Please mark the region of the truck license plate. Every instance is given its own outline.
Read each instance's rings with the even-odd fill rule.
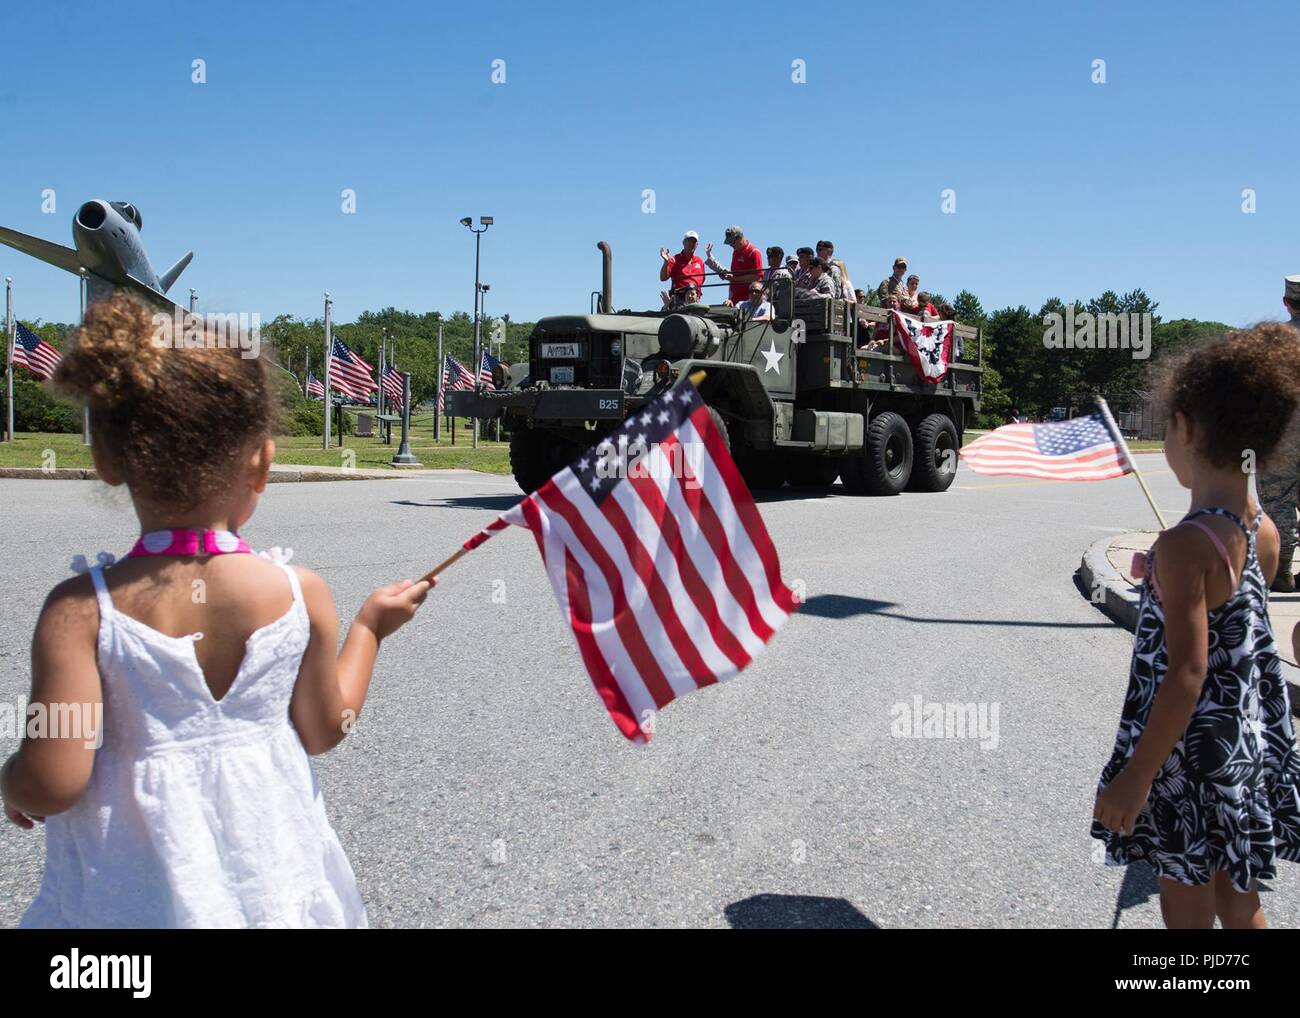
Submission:
[[[574,381],[574,369],[571,365],[566,367],[554,367],[550,369],[550,381],[553,383],[565,383],[572,384]]]
[[[581,358],[580,344],[574,342],[570,343],[541,343],[541,358],[546,359],[571,359],[576,360]]]

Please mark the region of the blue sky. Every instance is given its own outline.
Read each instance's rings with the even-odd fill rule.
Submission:
[[[6,12],[0,102],[6,157],[0,164],[0,224],[68,244],[74,209],[89,196],[133,201],[143,210],[145,243],[160,271],[191,247],[196,257],[173,293],[197,287],[202,308],[318,316],[326,289],[342,322],[369,308],[469,310],[473,285],[473,241],[460,216],[494,215],[483,245],[483,278],[493,286],[486,311],[522,319],[583,309],[599,280],[598,239],[613,244],[617,306],[657,305],[657,250],[693,227],[722,252],[722,229],[735,221],[761,246],[833,240],[858,286],[876,284],[901,252],[929,289],[976,292],[987,309],[1143,286],[1164,315],[1244,323],[1281,316],[1282,275],[1300,272],[1300,76],[1294,4],[1023,3],[877,4],[561,4],[364,2],[176,4],[128,3],[11,6]],[[13,276],[19,316],[72,321],[78,305],[73,277],[1,248],[0,275]],[[357,214],[341,213],[343,188],[357,192]],[[191,83],[193,59],[207,61],[207,84]],[[40,212],[44,188],[56,190],[57,213]],[[943,189],[956,191],[956,215],[940,211]],[[1106,84],[1092,83],[1092,60],[1106,60]],[[1241,212],[1243,189],[1255,189],[1257,212]],[[806,84],[791,81],[793,60],[806,62]],[[505,60],[505,84],[490,81],[495,59]],[[655,190],[655,213],[642,212],[645,188]]]

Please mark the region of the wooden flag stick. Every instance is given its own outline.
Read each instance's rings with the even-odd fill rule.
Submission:
[[[462,547],[453,554],[424,575],[418,582],[432,582],[438,575],[457,561],[467,553],[467,549]]]
[[[1167,524],[1140,472],[1128,446],[1113,417],[1106,400],[1097,394],[1096,401],[1108,429],[1112,437],[1122,449],[1126,461],[1159,522],[1161,529],[1166,529]]]

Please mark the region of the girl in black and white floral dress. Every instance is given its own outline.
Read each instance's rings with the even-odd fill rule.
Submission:
[[[1272,453],[1296,408],[1300,379],[1300,346],[1285,325],[1263,325],[1178,358],[1167,372],[1163,393],[1169,417],[1164,453],[1179,482],[1191,491],[1190,511],[1179,524],[1162,533],[1147,557],[1130,678],[1114,751],[1101,776],[1091,834],[1105,842],[1108,863],[1148,862],[1160,879],[1161,910],[1167,927],[1212,927],[1217,916],[1224,927],[1264,927],[1256,880],[1274,878],[1276,859],[1300,860],[1300,761],[1291,722],[1289,698],[1267,612],[1268,587],[1278,566],[1278,530],[1250,499],[1249,470]]]

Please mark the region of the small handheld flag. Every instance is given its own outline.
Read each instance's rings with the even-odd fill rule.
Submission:
[[[656,713],[678,696],[732,678],[749,664],[798,607],[793,594],[781,579],[778,555],[752,497],[695,385],[688,380],[674,387],[473,537],[425,578],[429,578],[510,525],[525,527],[534,535],[562,615],[570,627],[589,676],[611,719],[630,742],[649,743]]]
[[[1082,417],[1057,422],[1008,424],[978,438],[959,451],[968,466],[977,473],[995,475],[1011,475],[1056,480],[1093,481],[1119,477],[1132,471],[1131,462],[1099,411]]]

